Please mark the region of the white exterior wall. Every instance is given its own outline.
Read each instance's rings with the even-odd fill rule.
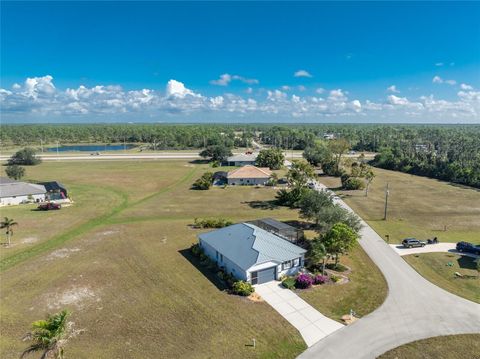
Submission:
[[[219,267],[224,267],[225,272],[232,274],[235,278],[243,280],[247,280],[247,273],[232,261],[225,256],[223,256],[223,262],[220,254],[223,254],[218,251],[218,261],[217,258],[217,250],[208,244],[203,241],[199,240],[200,245],[204,251],[204,252],[212,261],[216,262]]]
[[[281,276],[292,276],[298,273],[300,269],[302,269],[304,266],[304,255],[301,256],[300,265],[298,266],[292,267],[288,269],[283,270],[282,268],[282,264],[278,265],[277,270],[277,279],[280,279]]]
[[[255,161],[235,161],[235,166],[240,166],[238,167],[249,165],[253,165],[253,166],[255,165]]]
[[[229,179],[227,180],[229,185],[264,185],[268,182],[268,178],[241,178],[239,179],[235,178],[233,179]]]
[[[45,201],[45,194],[38,194],[34,195],[30,195],[32,196],[26,195],[10,197],[4,197],[0,198],[0,206],[17,205],[22,203],[23,202],[38,202]]]

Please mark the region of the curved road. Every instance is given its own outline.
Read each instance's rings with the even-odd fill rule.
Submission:
[[[471,333],[480,333],[480,305],[454,295],[432,284],[421,276],[396,253],[390,247],[367,223],[363,222],[364,227],[361,232],[362,239],[358,242],[382,272],[388,284],[389,293],[385,302],[377,310],[354,323],[333,333],[305,351],[298,358],[360,359],[367,358],[375,358],[386,351],[415,340],[444,335]],[[342,200],[335,200],[345,208],[352,211]]]

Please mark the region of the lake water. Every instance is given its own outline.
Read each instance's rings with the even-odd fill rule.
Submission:
[[[117,145],[72,145],[58,146],[58,152],[80,151],[87,152],[92,152],[113,151],[118,151],[126,149],[131,149],[137,146],[130,144],[123,145],[122,143]],[[57,152],[57,147],[46,148],[46,152]]]

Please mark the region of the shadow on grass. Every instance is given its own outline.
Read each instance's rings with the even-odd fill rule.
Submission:
[[[197,159],[189,161],[190,164],[208,164],[210,161],[206,159]]]
[[[251,208],[255,209],[272,210],[279,208],[279,206],[274,199],[269,201],[250,201],[242,202],[242,204],[248,204]]]
[[[189,248],[185,249],[177,251],[187,260],[201,273],[213,284],[221,291],[225,291],[228,289],[225,283],[217,277],[215,271],[201,264],[200,260],[192,254]]]
[[[296,220],[291,220],[287,221],[284,221],[282,222],[298,229],[307,230],[316,228],[314,227],[316,226],[312,223],[306,221]]]
[[[457,260],[458,264],[460,268],[465,269],[476,270],[476,258],[471,257],[462,255]]]
[[[448,182],[448,185],[458,188],[470,190],[473,190],[477,192],[480,192],[480,189],[473,187],[472,187],[465,185],[456,183]]]

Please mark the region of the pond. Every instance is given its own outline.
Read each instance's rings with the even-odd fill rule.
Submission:
[[[63,145],[58,147],[58,152],[82,151],[87,152],[113,151],[118,151],[122,150],[135,148],[136,146],[132,144],[127,144],[125,145],[121,144],[117,144],[113,145],[109,144],[107,145]],[[57,152],[57,147],[46,148],[46,152]]]

